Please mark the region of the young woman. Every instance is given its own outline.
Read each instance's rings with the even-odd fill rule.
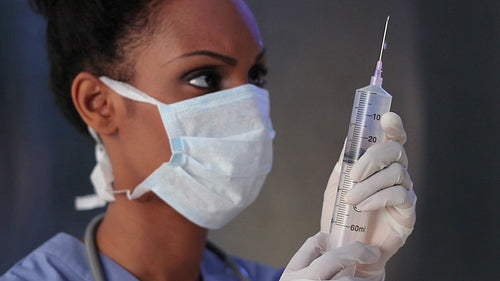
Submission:
[[[388,141],[372,148],[358,163],[353,175],[359,183],[350,194],[350,201],[364,211],[373,211],[373,231],[368,233],[367,244],[357,243],[342,248],[326,250],[326,238],[338,180],[338,169],[333,171],[325,196],[321,232],[307,240],[283,271],[238,258],[230,258],[206,242],[208,230],[222,227],[255,199],[271,167],[273,130],[269,115],[269,96],[264,88],[266,69],[266,52],[256,23],[247,6],[240,0],[124,0],[120,1],[92,0],[39,0],[32,3],[48,20],[47,34],[48,52],[51,65],[51,84],[58,105],[66,117],[82,132],[90,132],[96,141],[97,164],[91,176],[97,195],[79,198],[79,208],[91,208],[109,203],[105,216],[94,220],[84,242],[90,248],[87,253],[83,242],[66,234],[58,234],[9,270],[0,280],[102,280],[144,280],[330,280],[345,268],[357,264],[357,277],[344,277],[340,280],[383,280],[385,262],[403,245],[415,222],[414,206],[416,198],[406,169],[407,159],[402,145],[406,138],[400,119],[393,113],[384,115],[382,122]]]

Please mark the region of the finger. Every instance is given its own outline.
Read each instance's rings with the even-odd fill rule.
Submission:
[[[396,185],[400,185],[409,190],[412,188],[413,184],[407,171],[400,163],[394,162],[384,169],[372,175],[366,179],[358,183],[355,183],[352,189],[345,195],[345,201],[349,204],[355,205],[366,199],[380,190]]]
[[[380,121],[381,127],[383,128],[385,135],[384,141],[392,140],[397,142],[403,145],[407,140],[407,136],[405,131],[403,125],[401,118],[396,114],[392,112],[388,112],[383,114]]]
[[[320,232],[315,235],[307,239],[301,247],[294,255],[291,259],[286,268],[295,271],[307,267],[317,258],[318,258],[325,249],[326,241],[328,238],[328,233]]]
[[[359,277],[347,276],[345,276],[339,279],[334,279],[337,281],[369,281],[369,279],[367,279]]]
[[[408,193],[409,197],[410,197],[412,202],[413,202],[413,206],[409,208],[404,208],[397,206],[395,206],[395,209],[398,213],[399,214],[404,217],[408,217],[414,213],[415,213],[415,207],[417,199],[417,197],[414,191],[414,189],[410,189]]]
[[[368,148],[361,158],[354,165],[350,173],[351,178],[356,182],[359,182],[364,180],[371,175],[383,169],[392,163],[397,162],[401,163],[403,167],[407,167],[408,161],[406,153],[402,145],[395,141],[389,141],[384,143],[374,145]]]
[[[360,203],[356,205],[357,209],[361,211],[372,211],[380,209],[385,207],[394,206],[402,209],[406,209],[412,207],[414,203],[413,197],[411,196],[411,192],[404,187],[400,185],[387,188],[376,193],[366,199]]]
[[[380,257],[380,251],[377,247],[359,242],[357,242],[346,246],[329,250],[312,262],[310,266],[297,272],[298,275],[317,280],[328,280],[345,268],[357,264],[368,264],[375,263]]]

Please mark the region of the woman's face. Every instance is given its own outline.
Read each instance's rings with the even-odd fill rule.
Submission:
[[[158,6],[163,12],[157,13],[161,18],[161,26],[147,44],[136,49],[135,60],[134,77],[129,83],[158,100],[167,104],[234,87],[248,83],[252,83],[259,86],[263,85],[266,71],[264,49],[258,28],[252,15],[243,2],[235,0],[175,0]],[[124,142],[123,152],[126,156],[127,168],[138,181],[143,180],[162,163],[169,161],[171,154],[168,139],[156,107],[148,104],[127,100],[123,123],[119,130],[120,137]]]

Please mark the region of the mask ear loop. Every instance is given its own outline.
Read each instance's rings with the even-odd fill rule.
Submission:
[[[142,188],[136,192],[132,192],[129,190],[114,190],[113,185],[114,178],[111,164],[105,148],[97,132],[93,128],[88,127],[89,133],[96,142],[95,148],[96,164],[90,176],[91,181],[94,188],[95,194],[75,197],[75,208],[78,210],[88,210],[105,206],[107,202],[115,201],[115,194],[126,194],[127,198],[131,200],[139,197],[147,191]],[[163,103],[151,97],[145,93],[124,82],[117,81],[105,76],[100,76],[100,80],[118,94],[126,98],[136,101],[152,104],[158,106]]]
[[[124,97],[135,101],[142,102],[154,105],[160,110],[160,107],[164,104],[152,97],[129,84],[119,81],[110,78],[105,76],[98,77],[103,83],[109,87],[118,94]],[[125,194],[129,200],[138,198],[151,189],[148,186],[142,183],[141,183],[133,191],[129,190],[112,190],[113,194]]]
[[[89,132],[96,142],[95,149],[96,164],[91,172],[90,179],[94,188],[95,194],[80,196],[75,197],[75,210],[88,210],[105,206],[107,202],[115,201],[113,190],[113,181],[114,181],[112,169],[109,157],[101,140],[97,132],[89,126],[88,128]]]
[[[152,104],[158,106],[162,105],[163,103],[157,100],[136,88],[126,83],[120,81],[114,80],[106,76],[102,76],[98,78],[106,85],[118,94],[126,98],[136,101]]]

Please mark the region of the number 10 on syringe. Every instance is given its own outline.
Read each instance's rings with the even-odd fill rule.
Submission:
[[[329,248],[335,248],[350,244],[356,241],[364,241],[365,235],[368,230],[368,223],[369,213],[365,212],[359,212],[356,207],[348,204],[344,200],[345,196],[352,188],[354,183],[350,176],[350,173],[353,166],[370,146],[383,141],[384,133],[380,124],[380,119],[382,114],[389,111],[392,99],[391,95],[382,88],[382,79],[381,75],[382,69],[382,52],[385,46],[385,39],[389,17],[386,22],[379,59],[377,63],[375,72],[371,79],[370,85],[356,90],[344,155],[332,220],[328,245]]]

